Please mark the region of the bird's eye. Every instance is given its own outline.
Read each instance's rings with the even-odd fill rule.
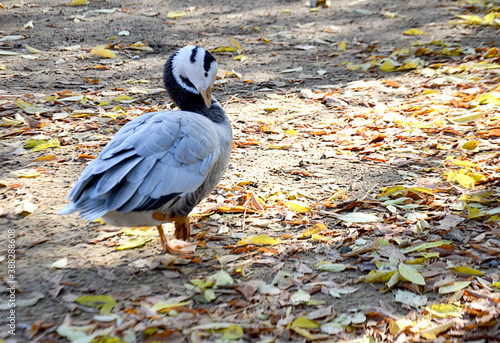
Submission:
[[[208,77],[208,73],[206,71],[204,75],[206,77]]]

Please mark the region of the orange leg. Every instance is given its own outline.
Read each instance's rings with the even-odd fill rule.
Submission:
[[[191,236],[189,219],[190,218],[177,215],[170,219],[174,222],[175,226],[175,232],[174,234],[177,239],[184,240],[188,240]]]
[[[169,243],[168,238],[167,238],[161,225],[158,225],[157,228],[159,232],[161,242],[162,246],[164,252],[175,255],[185,254],[187,252],[183,251],[182,251],[170,246]]]

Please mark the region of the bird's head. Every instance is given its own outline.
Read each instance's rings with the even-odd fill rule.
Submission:
[[[190,98],[194,95],[202,98],[204,103],[207,108],[211,107],[212,97],[212,87],[217,75],[218,66],[216,61],[212,55],[206,50],[198,46],[186,46],[176,51],[168,60],[165,66],[164,77],[165,86],[176,104],[182,109],[181,105],[184,99],[181,97]]]

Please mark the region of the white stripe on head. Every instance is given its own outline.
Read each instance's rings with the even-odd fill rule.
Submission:
[[[172,69],[173,75],[179,85],[188,91],[199,95],[199,88],[205,90],[212,85],[216,78],[217,72],[217,63],[210,53],[201,47],[191,45],[180,49],[177,52],[172,59]]]

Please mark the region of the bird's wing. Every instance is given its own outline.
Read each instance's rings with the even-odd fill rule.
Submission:
[[[179,111],[160,112],[138,118],[125,125],[106,146],[96,160],[92,161],[84,171],[69,195],[72,201],[61,213],[68,213],[79,211],[88,218],[102,215],[113,210],[123,212],[156,209],[177,196],[181,196],[193,192],[201,186],[221,155],[221,149],[217,132],[213,122],[195,113]]]

